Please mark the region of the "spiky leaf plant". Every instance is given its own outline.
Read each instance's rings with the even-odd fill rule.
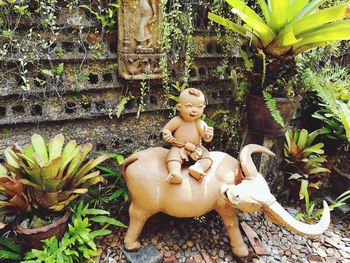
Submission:
[[[209,12],[208,18],[213,21],[230,29],[247,39],[258,50],[255,54],[255,64],[252,74],[259,74],[259,77],[255,76],[256,81],[253,88],[263,90],[269,86],[276,86],[276,82],[281,82],[280,85],[286,85],[296,73],[294,57],[302,52],[325,45],[330,42],[340,40],[346,40],[350,39],[350,20],[343,20],[350,16],[350,0],[342,4],[321,10],[319,7],[328,0],[257,0],[262,11],[261,15],[258,14],[241,0],[225,0],[232,8],[232,12],[241,18],[243,26],[222,17]],[[263,53],[266,55],[266,71],[262,73],[262,63],[258,55]],[[283,93],[283,87],[270,87],[271,91]],[[261,83],[263,78],[266,83]],[[275,95],[286,95],[284,94],[272,94]],[[261,76],[265,73],[267,76]]]
[[[25,187],[20,180],[21,178],[16,174],[7,170],[4,166],[0,165],[0,194],[2,197],[0,200],[0,214],[10,214],[20,212],[30,211],[31,208],[28,202],[28,198],[26,194]]]
[[[70,141],[64,146],[64,136],[60,134],[56,136],[48,143],[38,134],[34,134],[31,138],[31,144],[26,145],[22,148],[16,146],[6,149],[6,155],[13,159],[13,164],[6,164],[6,168],[10,170],[22,178],[20,181],[28,187],[33,202],[36,207],[43,207],[55,211],[60,211],[79,195],[87,192],[89,187],[105,180],[99,175],[100,171],[91,172],[91,170],[102,162],[109,158],[106,154],[84,162],[92,147],[92,143],[87,143],[79,146],[75,141]]]
[[[319,188],[322,183],[323,176],[329,174],[330,170],[324,166],[326,159],[325,153],[323,149],[324,145],[323,143],[319,143],[313,144],[315,138],[321,134],[328,132],[328,129],[319,129],[311,133],[304,129],[298,130],[288,129],[285,135],[286,141],[284,148],[284,154],[286,158],[287,166],[291,168],[289,172],[293,174],[288,179],[309,180],[309,187]]]

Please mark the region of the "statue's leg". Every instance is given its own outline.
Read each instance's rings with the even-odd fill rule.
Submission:
[[[140,241],[139,243],[138,238],[143,228],[145,223],[150,216],[154,214],[148,211],[138,207],[133,203],[130,204],[129,211],[130,221],[128,229],[124,239],[125,246],[126,250],[132,251],[134,250],[138,250],[141,246]]]
[[[167,167],[169,172],[167,179],[167,181],[174,184],[178,184],[182,182],[181,166],[181,162],[177,161],[170,161],[167,163]]]
[[[189,174],[195,178],[196,179],[200,181],[203,179],[206,174],[206,172],[211,166],[213,162],[211,158],[208,156],[209,157],[204,156],[193,165],[189,167]]]
[[[247,247],[243,240],[239,227],[238,218],[237,220],[236,212],[231,206],[227,205],[223,205],[223,206],[216,207],[215,209],[219,214],[222,218],[225,227],[228,233],[230,239],[230,243],[232,250],[233,254],[234,254],[239,257],[245,257],[249,255],[249,252]]]

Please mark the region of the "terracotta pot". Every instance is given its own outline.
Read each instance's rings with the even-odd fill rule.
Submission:
[[[249,129],[254,132],[262,135],[268,137],[277,137],[285,135],[286,128],[284,128],[275,121],[271,115],[270,111],[266,106],[264,99],[261,97],[249,94],[246,101],[247,107],[247,124]],[[293,98],[274,98],[276,102],[276,105],[279,110],[284,121],[286,126],[287,127],[296,111],[300,106],[301,97],[298,96]]]
[[[15,230],[20,234],[23,244],[25,250],[36,249],[42,249],[42,241],[51,237],[55,236],[58,240],[62,238],[67,226],[67,221],[70,215],[70,211],[66,211],[64,215],[56,221],[50,224],[43,227],[37,228],[24,228],[19,225],[23,221],[23,217],[17,217],[16,220]]]

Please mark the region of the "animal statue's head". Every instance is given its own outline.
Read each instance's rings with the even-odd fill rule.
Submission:
[[[330,221],[330,212],[327,203],[323,201],[324,211],[321,220],[315,225],[310,225],[300,222],[294,218],[277,202],[275,197],[271,193],[267,183],[263,176],[258,172],[251,158],[251,153],[256,152],[262,152],[273,156],[274,154],[264,147],[257,145],[252,145],[249,147],[245,147],[240,154],[240,158],[242,169],[245,175],[245,177],[240,184],[234,185],[222,185],[221,192],[224,198],[234,207],[244,212],[252,212],[263,211],[266,217],[272,222],[285,227],[292,231],[306,235],[318,235],[324,232],[328,228]]]

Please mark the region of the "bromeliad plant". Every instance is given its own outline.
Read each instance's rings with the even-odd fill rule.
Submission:
[[[79,146],[75,141],[70,141],[64,146],[64,135],[58,135],[47,144],[39,134],[34,134],[31,138],[31,143],[21,148],[17,146],[13,146],[5,151],[6,157],[8,161],[5,167],[17,176],[21,178],[19,181],[27,186],[30,202],[36,209],[40,207],[53,211],[61,211],[73,200],[80,195],[86,193],[89,187],[105,180],[99,175],[100,171],[91,172],[91,170],[109,157],[105,154],[93,159],[86,161],[86,157],[92,149],[92,144],[88,143]]]
[[[15,214],[18,212],[26,212],[31,210],[31,207],[28,202],[28,198],[26,193],[25,186],[20,180],[21,178],[16,174],[6,169],[4,166],[0,165],[0,194],[3,198],[0,198],[0,215],[5,214]]]
[[[319,7],[327,0],[257,0],[262,11],[262,15],[257,14],[255,11],[240,0],[226,0],[227,3],[233,7],[232,12],[240,17],[243,21],[243,25],[235,23],[223,17],[209,13],[208,18],[213,21],[230,29],[242,36],[255,46],[256,51],[253,57],[255,64],[251,74],[259,74],[257,81],[252,88],[254,93],[260,93],[268,87],[273,86],[270,91],[277,93],[271,95],[288,95],[280,93],[286,92],[286,86],[276,87],[276,82],[283,84],[296,74],[294,57],[299,54],[308,50],[322,46],[332,41],[342,40],[346,40],[350,39],[350,21],[343,19],[350,16],[350,2],[348,1],[340,5],[320,10]]]
[[[324,166],[326,159],[323,148],[325,144],[321,143],[312,144],[316,137],[321,134],[328,132],[326,129],[320,129],[310,133],[306,129],[298,130],[288,129],[285,135],[286,141],[284,148],[284,153],[288,172],[291,173],[289,180],[296,180],[300,181],[302,186],[307,182],[308,187],[319,189],[323,182],[325,176],[329,175],[330,170]],[[299,195],[302,199],[304,192],[300,191]]]

